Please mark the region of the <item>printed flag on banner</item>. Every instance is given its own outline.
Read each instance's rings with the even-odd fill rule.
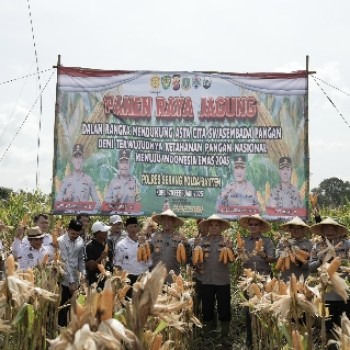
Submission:
[[[54,213],[71,213],[149,215],[171,208],[178,216],[207,217],[215,213],[229,219],[257,213],[270,219],[284,219],[294,216],[307,217],[308,151],[305,109],[307,94],[307,72],[242,74],[228,73],[136,71],[108,71],[76,68],[58,67],[58,82],[57,109],[55,125],[54,194]]]

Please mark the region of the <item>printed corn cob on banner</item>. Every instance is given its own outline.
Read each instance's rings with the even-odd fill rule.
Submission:
[[[53,212],[63,214],[86,212],[92,214],[150,215],[171,208],[178,216],[195,217],[208,217],[214,212],[223,217],[233,219],[246,215],[258,213],[270,219],[287,219],[293,216],[307,217],[308,168],[306,111],[307,100],[307,72],[238,74],[234,73],[136,71],[108,71],[58,66],[57,103],[55,125],[55,154],[53,168]]]

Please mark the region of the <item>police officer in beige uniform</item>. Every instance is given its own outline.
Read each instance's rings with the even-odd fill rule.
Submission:
[[[112,179],[107,189],[105,196],[105,202],[110,203],[123,203],[130,204],[140,202],[140,185],[138,181],[134,176],[130,174],[130,162],[129,164],[130,152],[127,150],[121,150],[119,156],[119,164],[117,164],[119,171],[117,175]]]
[[[249,231],[249,236],[241,238],[244,240],[244,248],[237,249],[240,254],[240,249],[244,250],[248,258],[242,265],[244,269],[250,269],[264,275],[268,275],[272,272],[270,264],[275,261],[275,249],[271,239],[262,235],[263,233],[267,233],[271,228],[270,224],[258,214],[243,216],[239,219],[238,223]],[[246,344],[249,350],[252,348],[252,334],[250,310],[246,307],[246,329],[247,335]],[[261,251],[255,252],[256,242],[261,239],[263,243]]]
[[[153,267],[155,267],[159,262],[163,262],[165,264],[168,273],[172,270],[178,275],[180,272],[180,264],[176,258],[176,254],[179,243],[183,242],[187,251],[186,257],[190,256],[190,246],[187,239],[178,233],[178,228],[184,224],[184,221],[175,214],[172,210],[168,209],[160,214],[156,214],[152,216],[153,221],[160,225],[162,227],[161,231],[154,234],[149,241],[151,246]],[[172,277],[168,274],[166,280],[167,284],[172,282]]]
[[[226,185],[223,192],[218,196],[217,201],[217,208],[220,206],[249,206],[258,205],[255,187],[250,182],[246,180],[246,157],[242,155],[234,157],[234,176],[235,180]]]
[[[73,148],[73,156],[72,161],[74,168],[74,170],[72,174],[65,177],[56,198],[56,201],[75,202],[89,202],[91,197],[92,201],[96,203],[94,210],[98,210],[100,207],[100,201],[96,191],[95,185],[93,181],[90,176],[86,174],[82,171],[83,163],[83,153],[84,149],[81,144],[75,144]]]
[[[292,208],[299,208],[303,206],[299,193],[297,188],[291,184],[292,170],[292,161],[290,157],[280,157],[279,162],[280,184],[273,188],[271,192],[271,196],[269,202],[269,207]]]

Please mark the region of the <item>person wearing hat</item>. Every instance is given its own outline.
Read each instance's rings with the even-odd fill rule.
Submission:
[[[78,289],[81,279],[84,280],[86,274],[85,267],[84,250],[85,250],[83,238],[81,236],[82,226],[81,222],[75,219],[71,219],[68,226],[66,233],[57,239],[60,253],[60,258],[64,265],[65,274],[61,283],[61,299],[60,304],[61,306],[68,302],[72,296],[74,292]],[[59,326],[63,327],[67,326],[67,317],[69,308],[65,307],[60,310],[58,314],[58,322]]]
[[[312,247],[312,242],[306,236],[310,233],[310,228],[302,219],[298,217],[294,217],[293,219],[280,226],[281,230],[286,232],[290,234],[290,237],[284,237],[278,242],[276,250],[276,256],[277,260],[281,255],[287,254],[288,258],[290,253],[293,254],[293,249],[299,249],[304,251],[310,254]],[[290,277],[293,273],[299,279],[303,275],[305,280],[309,273],[308,262],[308,258],[304,263],[296,259],[290,262],[290,268],[285,270],[281,272],[281,277],[285,282],[289,281]]]
[[[229,248],[232,252],[232,241],[225,239],[222,233],[230,227],[229,222],[214,214],[205,220],[201,221],[199,224],[200,229],[208,234],[202,238],[199,244],[202,248],[203,252],[202,283],[202,309],[204,328],[204,332],[211,331],[216,322],[215,317],[215,304],[217,304],[218,319],[220,320],[222,341],[224,345],[228,345],[229,326],[231,319],[231,311],[230,301],[231,297],[230,288],[230,271],[229,264],[219,260],[220,255],[222,248]]]
[[[139,244],[139,239],[143,238],[143,242],[145,241],[145,237],[139,237],[139,227],[138,222],[136,217],[130,217],[126,219],[125,228],[127,232],[127,236],[121,240],[117,243],[115,252],[114,261],[114,265],[118,270],[122,270],[128,272],[128,277],[130,280],[132,286],[135,283],[139,276],[143,274],[148,270],[151,265],[151,260],[145,261],[138,261],[137,257],[137,253]],[[130,289],[128,292],[127,296],[131,297],[132,290]]]
[[[273,243],[271,239],[262,235],[272,229],[270,224],[258,214],[254,215],[242,216],[238,222],[242,227],[248,230],[249,234],[247,237],[242,237],[244,244],[244,248],[238,248],[244,250],[248,258],[247,260],[242,262],[243,268],[252,270],[264,275],[271,275],[272,272],[270,264],[275,262],[275,251]],[[247,338],[246,343],[248,348],[251,348],[252,344],[252,337],[251,318],[249,308],[246,308],[246,318]],[[256,252],[256,243],[262,239],[262,249]]]
[[[47,249],[52,253],[52,237],[49,232],[49,220],[48,215],[44,214],[45,213],[41,213],[34,216],[33,220],[34,226],[38,226],[41,230],[43,234],[43,246],[47,247]],[[17,229],[16,236],[13,243],[12,248],[12,253],[15,259],[19,257],[20,251],[26,246],[31,246],[28,237],[24,235],[26,227],[19,225]]]
[[[317,272],[317,270],[323,263],[330,262],[335,256],[327,254],[325,250],[327,247],[327,240],[331,243],[335,250],[336,257],[340,257],[342,260],[342,264],[348,266],[349,262],[350,248],[350,241],[348,238],[349,231],[347,227],[336,222],[333,218],[328,217],[319,223],[315,224],[310,227],[311,232],[316,235],[321,237],[321,240],[314,245],[312,249],[309,264],[309,268],[310,272]],[[326,293],[325,298],[326,303],[329,309],[330,318],[326,320],[326,328],[329,336],[334,323],[340,326],[340,319],[343,312],[346,312],[347,316],[350,317],[350,303],[345,303],[339,294],[333,291],[331,291]]]
[[[116,166],[119,170],[113,179],[112,179],[107,188],[104,201],[108,203],[119,204],[132,204],[140,202],[140,185],[137,179],[130,172],[130,164],[129,160],[130,156],[130,150],[120,150],[119,155],[119,165],[117,162]]]
[[[64,178],[61,186],[56,196],[55,201],[57,202],[61,201],[66,202],[88,202],[93,201],[95,204],[93,211],[97,212],[101,206],[99,197],[98,196],[95,185],[91,177],[83,172],[83,166],[84,160],[83,156],[84,152],[84,147],[80,144],[75,144],[73,147],[73,155],[72,159],[73,167],[74,168],[72,173]]]
[[[126,232],[123,229],[124,225],[121,216],[117,215],[111,215],[109,219],[110,230],[108,231],[107,242],[109,246],[113,253],[113,261],[116,253],[116,249],[117,243],[127,236]]]
[[[113,272],[113,253],[107,241],[107,236],[111,226],[108,226],[98,220],[92,225],[91,230],[93,235],[93,239],[86,245],[86,260],[87,276],[89,285],[98,281],[98,276],[100,272],[98,268],[98,264],[102,264],[109,271]],[[104,280],[101,280],[97,287],[103,288]]]
[[[26,270],[26,269],[35,267],[42,262],[45,256],[52,256],[52,252],[50,251],[48,247],[44,247],[43,244],[44,235],[41,230],[39,226],[35,226],[28,229],[27,236],[30,245],[25,245],[21,247],[18,258],[19,265],[22,270]]]
[[[258,206],[256,191],[253,185],[246,178],[246,156],[242,155],[238,156],[234,156],[234,166],[233,170],[234,174],[234,180],[227,184],[222,193],[218,196],[216,204],[217,211],[220,212],[220,208],[224,207],[245,206]]]
[[[297,188],[292,185],[291,181],[293,168],[292,167],[292,161],[290,157],[281,157],[279,160],[279,168],[280,182],[277,186],[272,189],[268,207],[277,208],[299,208],[303,207],[303,204]]]
[[[183,225],[184,221],[180,218],[170,209],[169,209],[159,214],[152,215],[152,220],[162,227],[161,230],[156,233],[151,237],[150,242],[152,254],[152,262],[154,267],[160,262],[164,263],[168,272],[173,271],[178,275],[180,272],[180,264],[176,258],[176,253],[179,243],[183,242],[187,250],[186,256],[188,257],[190,252],[189,245],[184,237],[181,237],[177,229]],[[171,275],[168,275],[166,279],[167,284],[172,282]]]

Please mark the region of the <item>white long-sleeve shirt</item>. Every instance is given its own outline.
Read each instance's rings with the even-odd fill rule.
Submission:
[[[60,252],[60,256],[63,263],[65,263],[65,271],[66,273],[63,278],[62,285],[69,286],[69,283],[79,283],[79,272],[84,275],[85,275],[84,247],[84,241],[80,236],[75,240],[71,240],[68,235],[68,233],[66,233],[58,238],[58,244]]]
[[[146,262],[140,261],[137,260],[137,256],[138,242],[133,240],[127,236],[117,243],[115,250],[114,259],[114,265],[120,267],[128,273],[134,275],[139,275],[147,271],[152,264],[151,259]]]
[[[36,249],[31,246],[24,246],[20,251],[20,256],[18,259],[19,264],[21,269],[24,270],[35,267],[41,262],[42,262],[45,256],[46,255],[50,255],[47,247],[42,246],[40,249]]]
[[[21,252],[24,248],[25,247],[31,247],[31,245],[29,241],[27,236],[26,236],[22,238],[24,239],[20,239],[16,237],[15,236],[12,246],[12,253],[15,259],[19,259],[21,256]],[[45,235],[43,239],[43,246],[48,247],[49,252],[51,257],[53,253],[52,238],[51,234],[47,233],[45,233]]]

